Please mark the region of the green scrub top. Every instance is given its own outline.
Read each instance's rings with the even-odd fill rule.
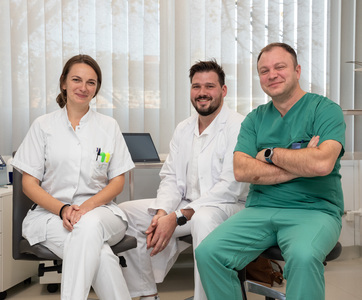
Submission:
[[[335,140],[341,143],[342,149],[333,170],[329,175],[321,177],[300,177],[281,184],[269,185],[261,185],[251,184],[249,193],[247,198],[246,207],[272,207],[320,210],[340,218],[344,210],[343,195],[339,171],[340,167],[340,160],[344,153],[345,137],[345,125],[343,113],[339,105],[327,98],[316,94],[307,93],[282,117],[271,101],[264,105],[260,106],[247,115],[241,126],[235,151],[243,152],[255,158],[257,153],[263,149],[271,147],[291,149],[306,148],[312,136],[320,136],[319,144],[327,140]]]

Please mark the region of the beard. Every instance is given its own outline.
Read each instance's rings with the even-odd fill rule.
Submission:
[[[198,98],[192,101],[191,101],[194,107],[198,114],[202,116],[206,116],[210,115],[216,111],[220,106],[222,102],[221,99],[221,97],[214,99],[207,97],[198,97]],[[203,99],[205,99],[209,101],[210,101],[210,105],[206,108],[199,108],[197,105],[197,101]]]

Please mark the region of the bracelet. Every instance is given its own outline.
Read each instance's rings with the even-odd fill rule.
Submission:
[[[62,219],[63,220],[62,216],[62,212],[65,207],[70,206],[70,204],[66,204],[62,206],[59,212],[59,216],[61,220]]]

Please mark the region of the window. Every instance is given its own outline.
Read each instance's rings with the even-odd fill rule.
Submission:
[[[175,125],[194,112],[189,100],[189,87],[188,70],[195,61],[214,58],[224,66],[228,93],[226,101],[229,107],[245,115],[252,109],[268,100],[260,88],[256,67],[256,58],[261,48],[270,42],[283,41],[295,47],[302,67],[301,85],[305,90],[326,95],[347,109],[362,107],[355,102],[355,95],[360,94],[362,75],[354,73],[353,66],[344,61],[358,59],[357,55],[362,53],[362,44],[356,32],[362,26],[355,16],[362,8],[358,1],[302,0],[149,0],[53,1],[3,0],[0,4],[0,29],[2,40],[0,51],[0,128],[0,153],[9,154],[18,147],[35,118],[58,108],[55,99],[58,93],[58,80],[63,65],[68,58],[79,53],[89,54],[96,59],[102,68],[103,78],[102,89],[92,104],[92,108],[100,112],[115,117],[123,132],[150,132],[160,153],[166,153]],[[354,138],[361,127],[354,116],[350,118],[347,151],[362,149],[362,141]]]

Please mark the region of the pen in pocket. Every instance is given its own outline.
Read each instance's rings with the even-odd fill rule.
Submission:
[[[98,161],[98,156],[99,156],[101,152],[101,148],[96,148],[96,161]]]

